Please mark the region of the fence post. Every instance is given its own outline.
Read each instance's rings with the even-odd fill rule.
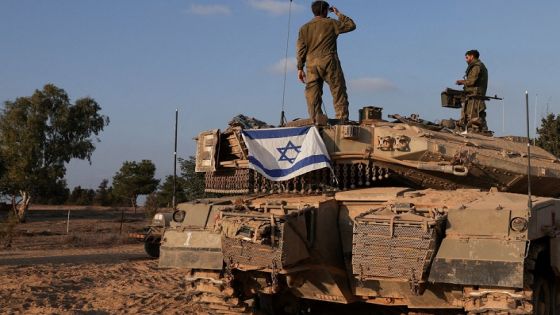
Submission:
[[[68,208],[67,219],[66,233],[68,236],[69,232],[69,229],[70,215],[71,210],[69,209]]]

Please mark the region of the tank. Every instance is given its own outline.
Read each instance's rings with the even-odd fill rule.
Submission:
[[[330,124],[326,117],[317,127],[306,120],[293,121],[281,128],[272,128],[259,120],[237,116],[225,130],[209,130],[198,134],[196,171],[204,173],[207,192],[222,194],[222,198],[194,201],[180,205],[161,241],[159,266],[163,268],[183,268],[188,274],[188,292],[196,303],[208,313],[226,313],[315,314],[349,312],[356,309],[387,314],[560,314],[560,247],[557,216],[560,210],[560,166],[556,157],[538,147],[531,146],[530,164],[528,168],[527,140],[519,137],[501,137],[455,130],[445,121],[438,124],[422,120],[416,114],[410,117],[390,116],[394,121],[381,120],[381,108],[370,106],[361,109],[359,122],[342,125]],[[270,179],[271,175],[255,165],[256,150],[246,137],[256,130],[266,134],[279,130],[290,134],[299,129],[312,130],[320,136],[312,142],[325,149],[327,167],[311,170],[286,180]],[[277,148],[281,159],[296,159],[287,155],[287,147],[299,154],[303,147],[289,143]],[[262,138],[263,143],[277,140]]]

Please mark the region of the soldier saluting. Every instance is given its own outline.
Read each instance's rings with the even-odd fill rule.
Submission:
[[[297,43],[297,58],[298,78],[301,82],[306,84],[305,95],[310,118],[317,122],[318,116],[323,114],[321,107],[322,103],[323,83],[325,82],[329,85],[333,99],[336,117],[342,123],[348,120],[348,99],[345,80],[337,52],[337,39],[339,34],[352,31],[357,27],[352,19],[344,15],[335,7],[330,7],[326,1],[314,1],[311,6],[314,18],[300,28]],[[327,17],[329,10],[338,16],[338,21]],[[306,73],[302,70],[306,66]]]
[[[464,107],[462,110],[460,124],[467,127],[477,127],[481,131],[487,131],[488,129],[486,121],[486,106],[484,100],[486,94],[488,82],[488,71],[483,62],[479,60],[480,55],[477,50],[470,50],[465,53],[465,58],[468,65],[465,74],[464,79],[455,81],[457,85],[463,85],[463,88],[467,95],[467,99]]]

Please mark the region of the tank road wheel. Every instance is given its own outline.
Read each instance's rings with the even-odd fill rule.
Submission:
[[[191,274],[186,277],[188,284],[186,288],[195,309],[204,314],[253,314],[252,306],[244,300],[239,292],[234,287],[231,282],[218,271],[191,271]]]
[[[145,241],[144,243],[144,247],[145,251],[150,257],[154,258],[158,258],[160,255],[160,249],[161,237],[148,236]]]

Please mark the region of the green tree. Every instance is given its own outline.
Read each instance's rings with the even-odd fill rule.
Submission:
[[[72,191],[67,201],[67,204],[74,205],[92,205],[95,195],[95,191],[92,189],[85,189],[80,186],[76,186]]]
[[[538,136],[536,140],[536,144],[549,152],[553,154],[557,157],[560,157],[560,115],[556,116],[551,113],[544,118],[542,118],[540,128],[537,129]]]
[[[39,191],[38,195],[34,197],[34,203],[43,204],[54,204],[61,205],[65,203],[69,197],[71,191],[67,187],[66,180],[62,179],[58,179],[54,184],[47,187],[43,190]]]
[[[104,206],[108,206],[112,204],[111,196],[111,192],[109,188],[108,179],[103,179],[95,192],[95,196],[93,202],[94,204]]]
[[[107,190],[108,190],[109,198],[110,202],[109,205],[112,206],[126,206],[129,204],[129,200],[128,200],[125,198],[116,194],[113,187],[111,186],[109,186]]]
[[[170,175],[166,177],[164,182],[160,186],[157,192],[156,198],[158,207],[172,207],[173,191],[173,176]],[[184,187],[186,186],[185,179],[178,176],[176,179],[176,203],[186,202],[187,198]]]
[[[24,222],[26,217],[29,205],[33,198],[64,177],[66,172],[65,164],[73,158],[90,160],[100,133],[109,122],[109,118],[100,114],[101,108],[93,98],[87,97],[79,99],[72,104],[66,92],[52,84],[46,84],[42,90],[37,90],[30,96],[18,98],[14,101],[6,101],[0,116],[0,157],[3,161],[5,170],[0,178],[0,188],[3,193],[11,197],[14,212],[19,222]]]
[[[204,173],[199,173],[195,172],[196,158],[190,155],[188,159],[179,159],[181,174],[183,185],[183,189],[185,194],[186,200],[192,200],[200,198],[215,197],[219,196],[219,194],[213,194],[205,193],[205,177]]]
[[[113,178],[113,182],[114,194],[127,199],[136,211],[137,201],[137,197],[140,195],[147,195],[155,191],[160,181],[154,178],[156,168],[152,161],[148,160],[142,160],[141,162],[129,161],[125,161],[120,169]]]

